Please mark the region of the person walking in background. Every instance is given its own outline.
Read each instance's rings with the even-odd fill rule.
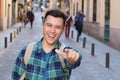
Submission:
[[[22,19],[23,25],[25,28],[26,18],[26,11],[24,9],[22,13]]]
[[[83,26],[83,20],[85,16],[82,12],[82,11],[79,10],[76,15],[74,21],[75,19],[75,24],[74,24],[77,31],[77,36],[76,41],[79,42],[79,38],[82,32]]]
[[[35,17],[33,12],[31,11],[30,10],[27,14],[28,17],[30,22],[31,28],[32,30],[34,18]]]
[[[26,73],[25,80],[69,80],[71,73],[72,69],[73,69],[79,66],[81,62],[82,56],[80,52],[71,48],[72,47],[67,46],[67,45],[63,47],[63,43],[62,43],[59,41],[60,37],[62,34],[64,30],[65,22],[65,17],[64,13],[58,10],[51,10],[47,12],[44,18],[42,26],[43,34],[43,36],[40,41],[36,42],[35,43],[32,50],[29,50],[28,52],[28,47],[29,45],[29,48],[31,43],[27,46],[22,49],[19,54],[15,62],[15,64],[13,68],[12,75],[12,80],[20,80],[20,79],[24,72]],[[32,51],[31,52],[31,56],[28,59],[27,64],[26,66],[24,62],[26,58],[25,55],[26,55],[30,54],[30,53],[25,54],[27,49],[28,53],[30,51]],[[64,68],[62,65],[64,62]]]
[[[41,18],[43,22],[45,14],[43,11],[42,11],[41,14]]]
[[[65,37],[69,38],[70,30],[71,24],[73,21],[71,16],[68,10],[66,13],[66,19],[65,32]]]

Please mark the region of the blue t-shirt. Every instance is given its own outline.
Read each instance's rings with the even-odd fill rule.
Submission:
[[[46,54],[46,59],[45,60],[46,60],[46,63],[48,63],[48,61],[51,54],[52,54],[52,51],[49,52],[49,53],[46,53],[44,50],[43,51]],[[47,70],[46,70],[47,68],[45,70],[44,77],[43,80],[47,80]],[[47,67],[47,66],[46,67]]]

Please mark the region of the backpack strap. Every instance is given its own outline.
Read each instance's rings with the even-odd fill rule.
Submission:
[[[66,22],[70,20],[69,19],[71,18],[71,16],[70,14],[66,20]]]
[[[67,70],[65,64],[64,59],[60,54],[59,56],[62,66],[64,74],[65,74],[66,80],[68,80],[67,74]],[[60,50],[63,51],[66,46],[67,45],[62,44],[60,47]]]
[[[59,56],[63,69],[65,69],[65,66],[64,59],[60,54]],[[62,44],[60,48],[61,51],[63,51],[66,46],[67,45]],[[64,72],[65,72],[65,71],[64,70]]]
[[[30,57],[33,49],[36,42],[31,42],[33,43],[30,43],[26,49],[24,57],[24,64],[27,65]],[[24,72],[21,77],[20,80],[24,80],[25,76],[26,76],[26,72]]]
[[[36,42],[33,42],[29,44],[26,50],[24,57],[24,61],[25,65],[27,65],[30,57],[33,49]]]

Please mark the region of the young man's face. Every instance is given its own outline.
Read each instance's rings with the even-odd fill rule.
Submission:
[[[64,29],[63,20],[62,18],[58,17],[54,17],[50,15],[48,15],[45,20],[43,24],[43,33],[44,37],[43,41],[47,43],[48,45],[52,45],[56,44],[56,43],[59,39]]]

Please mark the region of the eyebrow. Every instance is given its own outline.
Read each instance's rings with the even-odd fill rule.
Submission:
[[[56,25],[55,23],[55,26],[59,26],[63,27],[63,25]],[[49,24],[54,25],[51,23],[46,23],[44,24]]]

